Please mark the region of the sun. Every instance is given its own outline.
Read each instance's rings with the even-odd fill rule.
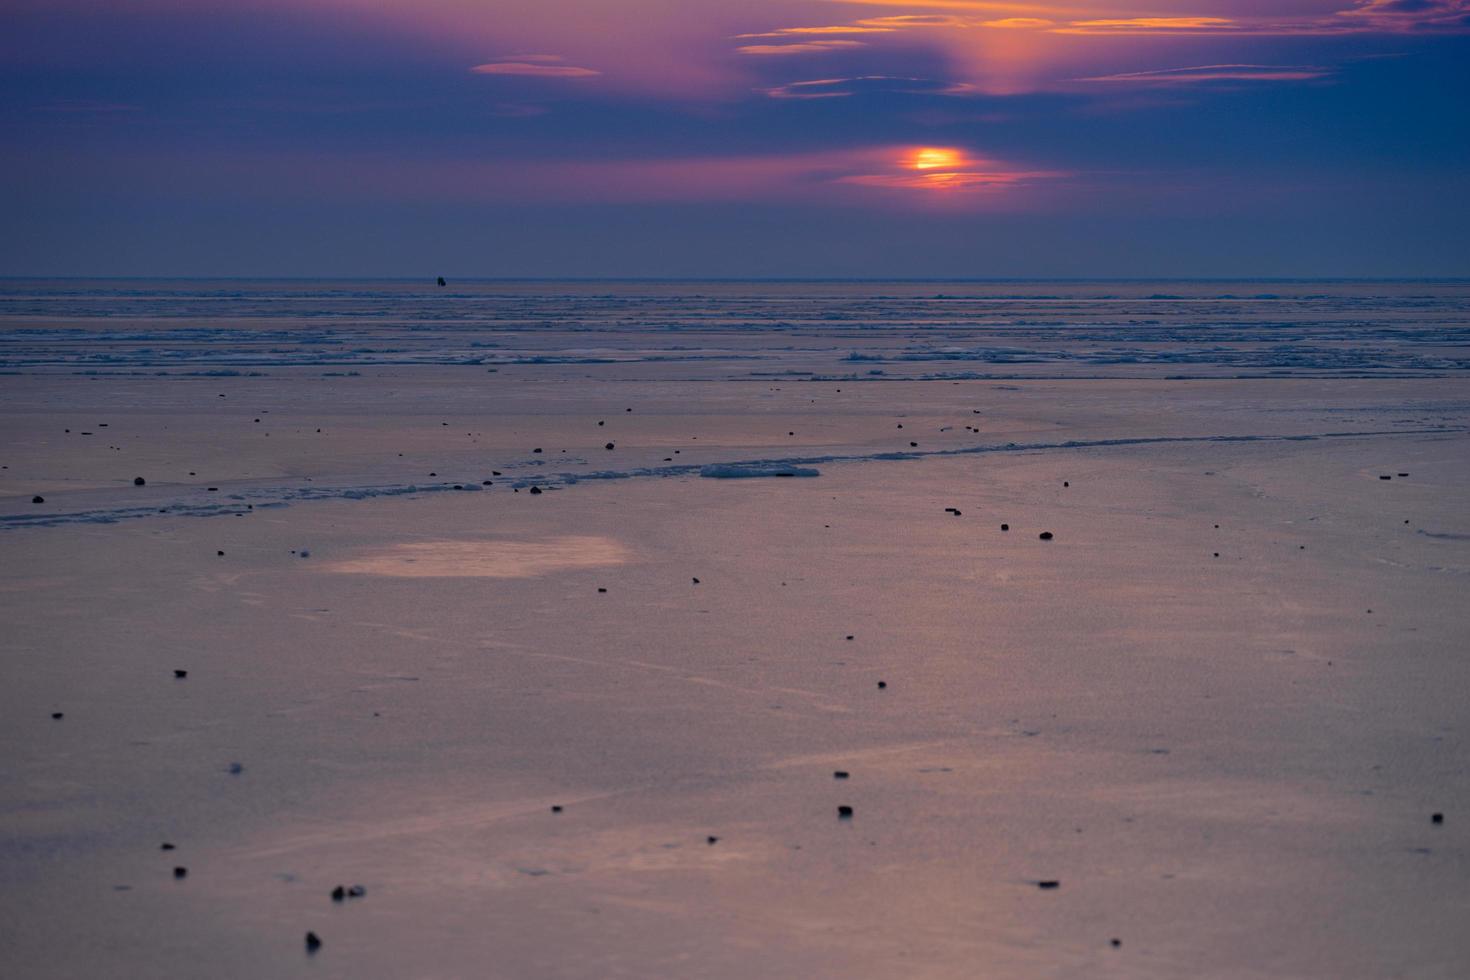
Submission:
[[[964,157],[960,151],[952,148],[936,147],[919,147],[912,151],[904,163],[910,168],[922,171],[957,168],[964,164]]]

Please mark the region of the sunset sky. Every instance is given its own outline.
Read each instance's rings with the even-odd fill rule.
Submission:
[[[520,276],[993,276],[1470,275],[1470,0],[1080,0],[1063,4],[940,0],[0,0],[0,274]]]

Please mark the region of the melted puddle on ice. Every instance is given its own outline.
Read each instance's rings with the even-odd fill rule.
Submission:
[[[408,578],[479,577],[494,578],[525,578],[563,571],[620,565],[629,559],[629,551],[613,539],[599,536],[559,536],[537,540],[447,540],[401,544],[376,552],[318,566],[329,572]]]

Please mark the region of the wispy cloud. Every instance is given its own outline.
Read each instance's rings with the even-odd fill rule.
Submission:
[[[1052,33],[1065,34],[1190,34],[1213,33],[1236,30],[1240,26],[1234,19],[1217,17],[1132,17],[1073,21],[1065,25],[1051,28]]]
[[[1092,4],[1092,17],[1080,16],[1079,4],[981,2],[977,0],[829,0],[834,3],[904,10],[937,11],[925,14],[894,14],[855,20],[850,27],[885,27],[892,30],[995,28],[1038,31],[1056,34],[1121,36],[1140,35],[1204,36],[1234,34],[1258,36],[1305,36],[1362,33],[1470,32],[1470,0],[1346,0],[1343,9],[1302,16],[1256,14],[1231,16],[1189,15],[1171,16],[1141,15],[1119,4],[1116,11],[1096,10],[1102,4]],[[820,30],[838,32],[843,28],[835,25]]]
[[[878,75],[858,76],[797,81],[757,90],[771,98],[800,100],[838,98],[863,94],[884,92],[921,95],[948,94],[959,94],[952,83],[917,77]]]
[[[1042,29],[1054,26],[1055,22],[1048,19],[1032,17],[1011,17],[992,20],[981,21],[978,26],[1000,29]]]
[[[860,22],[855,24],[841,25],[784,28],[761,33],[749,33],[734,35],[734,39],[763,39],[838,34],[891,33],[898,28],[890,26],[871,26]]]
[[[785,56],[814,53],[821,53],[867,46],[865,42],[850,40],[815,40],[787,44],[765,45],[749,45],[741,46],[736,49],[741,54],[753,56]]]
[[[1121,73],[1075,79],[1082,82],[1177,85],[1219,81],[1300,81],[1318,79],[1334,74],[1332,69],[1315,66],[1282,66],[1247,64],[1224,64]]]
[[[1447,30],[1470,31],[1470,0],[1359,0],[1352,9],[1341,11],[1338,16],[1349,22],[1369,25],[1373,29],[1397,32]]]
[[[562,56],[551,54],[522,54],[505,56],[500,60],[473,66],[470,71],[478,74],[554,78],[586,78],[601,75],[598,70],[560,63],[565,60]]]

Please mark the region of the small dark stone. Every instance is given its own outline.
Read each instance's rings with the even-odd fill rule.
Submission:
[[[1053,890],[1059,888],[1060,882],[1056,880],[1042,880],[1037,882],[1038,889],[1047,890]]]
[[[1010,528],[1008,523],[1002,523],[1000,526],[1000,530],[1004,532],[1009,532]]]
[[[432,477],[436,477],[437,473],[431,471],[428,475]]]
[[[308,931],[305,936],[305,947],[308,954],[314,954],[322,947],[322,941],[315,933]]]
[[[719,837],[711,835],[712,836],[707,836],[707,845],[713,845],[719,841]]]
[[[1111,947],[1116,949],[1121,947],[1121,940],[1117,938],[1112,938],[1110,942]]]
[[[65,717],[63,712],[53,712],[50,717],[54,720],[60,720]]]
[[[1064,487],[1069,487],[1070,485],[1068,481],[1064,481],[1063,484]]]
[[[538,495],[542,493],[541,489],[537,486],[532,486],[528,492],[533,495]]]
[[[447,285],[446,281],[444,277],[440,276],[441,277],[437,277],[437,284],[439,287],[443,287]]]
[[[175,845],[169,842],[165,842],[160,845],[160,850],[165,851],[171,851],[176,849]]]
[[[1396,475],[1401,478],[1407,478],[1410,474],[1406,472],[1400,472]]]
[[[225,552],[222,550],[217,550],[217,556],[224,556]]]
[[[331,892],[331,899],[335,902],[342,902],[346,896],[346,891],[344,887],[338,884]]]
[[[188,871],[187,867],[177,866],[173,870],[173,875],[175,879],[182,879],[187,877]]]
[[[550,809],[552,813],[562,813],[563,809],[562,805],[552,805]]]
[[[135,486],[143,486],[146,484],[146,480],[141,476],[135,478],[133,482]]]
[[[848,635],[844,638],[848,641],[850,641],[854,640],[854,635]]]
[[[700,579],[697,577],[692,577],[692,583],[698,585],[696,584],[700,584]]]
[[[1053,535],[1052,532],[1042,532],[1038,535],[1040,540],[1048,541],[1053,539]]]
[[[189,672],[185,669],[174,669],[173,674],[176,679],[182,679],[187,678]]]
[[[909,443],[911,447],[915,447],[915,449],[918,445],[918,443],[916,442],[912,441]]]
[[[877,687],[880,689],[886,689],[887,686],[886,681],[881,680],[877,682]]]
[[[1392,479],[1392,475],[1385,474],[1379,476],[1379,479],[1387,481]]]
[[[482,483],[483,486],[492,486],[493,484],[491,480],[483,480]]]
[[[850,775],[848,771],[837,770],[839,771],[834,771],[833,776],[834,779],[843,780],[848,779]]]
[[[612,442],[608,442],[604,445],[606,450],[611,450],[615,449],[615,444]]]
[[[228,772],[232,775],[238,775],[244,772],[244,765],[238,762],[231,762],[228,767]]]
[[[607,589],[604,587],[599,587],[597,590],[598,593],[606,593]]]
[[[1443,824],[1444,820],[1444,813],[1437,812],[1432,814],[1431,819],[1432,824],[1439,825]]]
[[[1213,552],[1213,557],[1218,558],[1220,557],[1220,553],[1216,552],[1214,554]]]
[[[39,495],[35,495],[32,499],[32,504],[40,504],[45,502],[43,497]]]
[[[838,808],[838,813],[839,819],[851,819],[853,815],[853,808],[848,805],[840,805]]]
[[[603,420],[599,420],[597,424],[599,426],[604,426],[605,422]]]
[[[537,447],[532,450],[533,454],[539,454],[543,452],[542,447]]]

